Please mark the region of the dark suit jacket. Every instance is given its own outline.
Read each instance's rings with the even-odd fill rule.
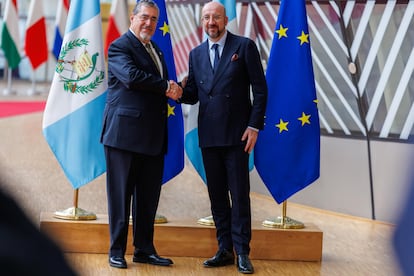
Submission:
[[[259,53],[255,44],[251,39],[235,35],[228,32],[225,44],[216,73],[213,73],[209,57],[208,40],[190,51],[188,80],[180,102],[192,104],[200,102],[198,122],[200,147],[226,146],[239,145],[243,144],[241,137],[248,126],[259,129],[263,129],[267,95],[267,86]],[[252,88],[253,104],[250,95],[250,84]]]
[[[23,210],[12,197],[4,193],[0,190],[0,266],[2,275],[62,275],[73,276],[77,275],[67,262],[63,253],[59,247],[44,233],[39,231],[38,227],[29,219]]]
[[[163,79],[161,76],[147,51],[140,41],[129,31],[112,43],[108,51],[108,90],[106,106],[104,112],[104,120],[101,141],[104,145],[134,152],[150,155],[156,155],[167,152],[167,99],[166,94],[168,77],[167,68],[162,54],[158,47],[153,43],[163,65]]]

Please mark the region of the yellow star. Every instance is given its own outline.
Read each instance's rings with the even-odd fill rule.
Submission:
[[[300,120],[302,122],[302,126],[304,126],[305,123],[310,124],[309,117],[310,119],[311,115],[307,115],[303,112],[302,111],[302,116],[297,119]]]
[[[167,35],[165,34],[170,32],[169,29],[169,25],[167,25],[167,22],[166,24],[165,20],[163,26],[159,28],[159,29],[163,31],[163,36]]]
[[[279,35],[278,38],[279,39],[281,39],[281,37],[287,37],[287,32],[288,28],[283,28],[282,24],[280,24],[279,29],[279,30],[274,31]]]
[[[279,124],[276,124],[276,127],[279,128],[279,133],[281,133],[283,131],[288,131],[288,130],[287,126],[289,122],[284,122],[281,118]]]
[[[317,106],[318,102],[318,99],[316,99],[314,100],[313,101]]]
[[[304,43],[309,43],[308,39],[309,35],[310,34],[305,34],[302,30],[302,34],[301,35],[297,37],[300,41],[301,42],[300,45],[302,45]]]
[[[175,106],[170,106],[172,105],[168,104],[167,103],[168,109],[167,117],[170,117],[170,115],[174,115],[175,117],[175,113],[174,112]]]

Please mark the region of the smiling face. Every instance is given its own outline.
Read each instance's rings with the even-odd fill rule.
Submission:
[[[148,43],[151,39],[155,32],[158,19],[159,15],[159,12],[156,6],[141,5],[141,6],[136,8],[130,18],[130,23],[131,21],[130,27],[134,33],[138,36],[139,40],[144,43]]]
[[[223,36],[225,32],[225,28],[228,22],[228,17],[226,16],[225,9],[223,5],[217,2],[209,2],[203,7],[202,12],[202,16],[201,18],[203,27],[205,32],[213,42],[217,41]]]

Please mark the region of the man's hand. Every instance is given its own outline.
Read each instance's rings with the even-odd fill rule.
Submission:
[[[170,80],[170,89],[166,92],[166,96],[170,98],[175,101],[181,97],[183,92],[181,87],[174,81],[172,80]]]
[[[188,76],[186,76],[182,79],[181,84],[181,85],[184,89],[187,83],[188,77]]]
[[[247,128],[244,133],[241,140],[244,141],[247,139],[246,145],[244,150],[250,154],[256,144],[258,133],[259,132],[251,128]]]

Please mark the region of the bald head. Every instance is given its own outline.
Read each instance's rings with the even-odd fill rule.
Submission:
[[[214,42],[218,41],[223,36],[225,32],[225,28],[228,22],[228,18],[226,15],[225,7],[221,3],[217,2],[209,2],[205,4],[202,10],[202,24],[205,32],[209,37],[210,40]]]
[[[205,10],[209,10],[213,9],[220,12],[221,12],[225,17],[226,13],[224,5],[219,2],[212,1],[207,3],[203,6],[202,13],[203,14]]]

